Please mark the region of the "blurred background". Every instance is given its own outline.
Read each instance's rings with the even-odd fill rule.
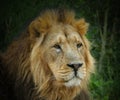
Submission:
[[[90,83],[90,88],[92,100],[120,100],[120,5],[118,0],[2,0],[0,3],[0,52],[4,52],[7,47],[11,42],[14,38],[18,37],[20,34],[27,26],[36,16],[40,14],[40,12],[46,9],[57,8],[62,8],[73,9],[76,13],[76,18],[84,18],[90,23],[90,27],[88,33],[86,35],[91,42],[92,45],[91,50],[92,55],[95,57],[96,61],[96,73],[92,75]]]

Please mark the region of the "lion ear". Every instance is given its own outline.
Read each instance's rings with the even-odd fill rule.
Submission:
[[[29,25],[28,30],[31,38],[35,37],[33,38],[37,37],[40,37],[41,33],[42,34],[48,33],[47,32],[49,28],[48,27],[49,25],[43,20],[41,19],[43,18],[39,18],[37,19],[33,21],[31,21],[33,22]]]
[[[89,25],[85,20],[85,19],[82,18],[82,19],[77,20],[75,24],[75,26],[80,34],[83,35],[87,33]]]

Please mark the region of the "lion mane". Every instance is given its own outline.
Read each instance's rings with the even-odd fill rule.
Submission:
[[[93,72],[93,65],[94,61],[93,58],[90,53],[89,46],[89,42],[86,38],[85,35],[88,29],[89,24],[85,22],[84,18],[76,19],[74,11],[68,10],[46,10],[46,11],[42,13],[34,20],[29,24],[27,28],[20,37],[9,46],[6,52],[3,53],[1,59],[2,64],[1,65],[5,70],[5,74],[6,82],[5,82],[9,87],[7,91],[9,91],[9,100],[13,96],[12,100],[89,100],[88,94],[89,94],[87,87],[89,80],[91,72]],[[78,43],[80,39],[80,44],[77,44],[78,49],[73,49],[76,48],[73,44],[70,39],[74,39],[73,36]],[[75,70],[78,70],[78,67],[80,67],[78,72],[76,71],[75,73],[80,73],[77,75],[78,74],[73,75]],[[75,62],[78,60],[79,64],[73,65],[74,64],[70,62]],[[81,64],[80,61],[84,61]],[[78,77],[80,77],[79,78],[75,78],[75,76]],[[64,40],[67,39],[69,40]],[[55,42],[58,41],[60,42]],[[79,50],[81,51],[76,51]]]

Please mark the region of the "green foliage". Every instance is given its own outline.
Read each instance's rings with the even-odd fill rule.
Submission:
[[[92,100],[109,100],[108,97],[109,99],[109,95],[112,88],[109,88],[112,86],[113,82],[113,80],[107,80],[109,81],[104,80],[102,76],[100,76],[97,72],[96,74],[92,76],[90,83],[90,88]]]

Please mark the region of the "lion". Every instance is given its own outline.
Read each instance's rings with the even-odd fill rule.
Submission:
[[[90,44],[88,40],[85,35],[87,32],[89,25],[84,18],[76,18],[74,11],[70,10],[47,10],[42,12],[38,17],[31,22],[21,36],[8,47],[7,51],[2,54],[2,58],[1,62],[6,71],[5,77],[7,81],[10,88],[8,89],[9,93],[7,94],[11,94],[12,100],[89,100],[88,84],[90,76],[94,69],[94,60],[90,52]],[[10,96],[9,99],[10,100]]]

